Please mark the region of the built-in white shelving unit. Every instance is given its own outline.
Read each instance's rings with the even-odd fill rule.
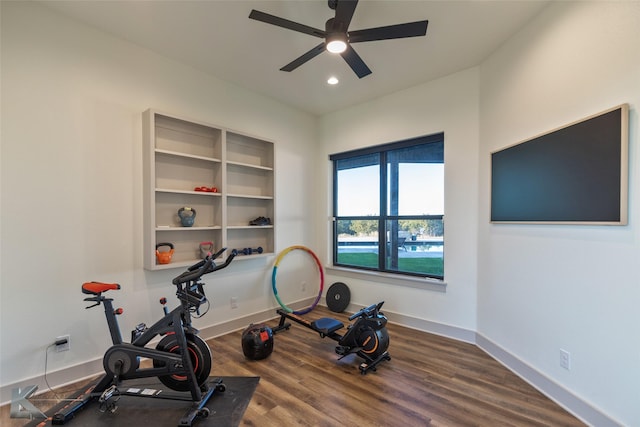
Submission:
[[[273,255],[275,250],[274,169],[274,142],[216,126],[150,110],[143,112],[144,149],[144,267],[149,270],[183,267],[197,262],[200,256],[199,243],[211,241],[216,250],[226,246],[229,250],[262,247],[263,253],[238,256],[236,260],[258,256]],[[159,264],[156,259],[156,244],[171,243],[174,248],[171,264]],[[183,227],[177,212],[183,207],[189,207],[197,213],[192,227]],[[271,225],[250,225],[250,221],[259,217],[271,218]],[[216,188],[216,192],[194,190],[199,187]]]

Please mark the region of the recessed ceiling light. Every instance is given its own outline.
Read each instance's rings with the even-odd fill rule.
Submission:
[[[328,84],[331,85],[335,85],[339,83],[339,81],[336,76],[331,76],[327,81]]]

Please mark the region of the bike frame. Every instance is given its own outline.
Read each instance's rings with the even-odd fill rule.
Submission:
[[[202,395],[195,376],[188,350],[179,355],[145,347],[154,337],[174,333],[180,347],[187,350],[186,333],[198,334],[197,330],[191,326],[191,318],[188,305],[184,301],[177,307],[146,330],[131,343],[123,342],[118,322],[112,303],[113,299],[100,296],[101,302],[104,306],[105,315],[113,343],[112,347],[108,351],[122,350],[135,352],[137,357],[148,358],[163,361],[166,365],[161,368],[143,368],[137,367],[134,373],[120,376],[117,380],[122,380],[138,378],[155,377],[162,375],[187,375],[191,396],[194,401],[200,400]],[[114,378],[106,374],[96,386],[93,392],[102,392],[114,382]]]
[[[187,342],[187,334],[198,335],[198,330],[191,326],[191,309],[197,309],[206,300],[200,279],[204,275],[227,267],[236,255],[234,250],[223,264],[216,265],[213,261],[227,249],[224,248],[194,265],[173,280],[173,284],[177,287],[176,295],[180,301],[180,305],[170,312],[165,312],[164,316],[134,339],[132,343],[123,342],[117,315],[122,311],[113,309],[112,298],[107,298],[100,292],[84,301],[96,302],[90,308],[103,304],[105,316],[113,344],[106,352],[104,359],[108,359],[109,355],[119,351],[137,359],[146,358],[165,362],[163,367],[142,368],[136,366],[114,377],[109,375],[105,366],[106,374],[94,388],[93,393],[101,393],[113,384],[117,384],[121,380],[154,377],[166,375],[177,375],[186,376],[192,401],[200,401],[203,397],[192,365]],[[177,354],[145,347],[155,337],[174,333],[178,346],[184,350]]]
[[[65,407],[52,417],[52,425],[62,425],[87,404],[97,398],[101,402],[109,400],[117,391],[118,384],[122,380],[151,377],[176,376],[185,376],[193,404],[180,421],[180,426],[191,426],[194,419],[199,416],[206,417],[209,411],[205,406],[215,391],[224,391],[224,385],[221,378],[210,382],[206,381],[200,386],[192,365],[187,339],[187,335],[197,336],[198,330],[191,326],[191,312],[198,309],[205,300],[203,284],[199,282],[202,276],[228,266],[237,254],[234,250],[220,266],[213,263],[227,248],[223,248],[215,254],[210,254],[203,260],[193,265],[171,282],[177,287],[176,295],[181,304],[170,312],[164,306],[164,316],[149,328],[142,324],[132,334],[132,343],[123,342],[117,316],[122,313],[121,309],[114,310],[111,298],[107,298],[101,293],[121,287],[117,284],[108,284],[93,282],[82,286],[83,293],[94,295],[84,300],[96,303],[86,308],[94,307],[103,304],[107,323],[113,345],[106,351],[103,360],[105,374],[91,391],[87,391],[72,404]],[[175,334],[176,344],[180,349],[179,354],[146,347],[156,336]],[[139,368],[139,358],[145,358],[163,362],[162,367]],[[168,392],[151,396],[135,395],[141,397],[154,397],[177,400],[187,400],[184,395],[180,396]],[[115,366],[106,366],[113,361]],[[162,299],[161,304],[167,303]]]

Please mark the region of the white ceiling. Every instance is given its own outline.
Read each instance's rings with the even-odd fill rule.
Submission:
[[[117,36],[227,81],[265,95],[302,110],[319,115],[366,101],[478,65],[546,6],[548,1],[503,0],[499,1],[360,0],[349,29],[355,30],[422,20],[429,20],[426,37],[359,43],[352,45],[372,71],[371,75],[358,79],[341,57],[325,52],[290,73],[278,70],[322,41],[318,38],[248,19],[249,12],[254,9],[324,30],[325,21],[335,15],[324,0],[275,1],[269,0],[77,1],[58,0],[41,2],[46,6]],[[337,86],[330,86],[325,81],[334,74],[341,80]]]

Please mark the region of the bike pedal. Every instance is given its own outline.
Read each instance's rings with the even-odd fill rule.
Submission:
[[[98,400],[99,405],[99,409],[102,413],[108,411],[114,414],[118,407],[116,404],[119,399],[120,395],[119,391],[116,386],[117,385],[112,385],[103,392],[100,396]],[[117,397],[114,399],[112,398]]]
[[[117,387],[114,385],[112,385],[104,391],[101,395],[99,399],[99,403],[103,403],[107,401],[112,398],[114,394],[118,393]]]

